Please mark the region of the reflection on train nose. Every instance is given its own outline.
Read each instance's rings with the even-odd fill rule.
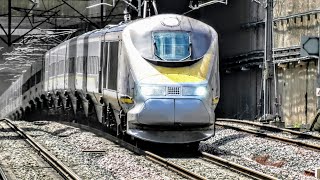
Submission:
[[[209,124],[210,120],[210,115],[206,108],[201,100],[197,99],[149,99],[144,103],[144,107],[137,111],[133,109],[133,111],[129,111],[129,115],[133,112],[137,113],[136,119],[139,123],[149,125],[169,125],[180,124],[181,126],[188,125],[194,125]]]

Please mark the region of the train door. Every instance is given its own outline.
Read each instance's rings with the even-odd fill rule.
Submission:
[[[59,54],[59,71],[58,88],[60,89],[64,89],[65,79],[65,68],[66,52],[66,46],[67,48],[66,44],[63,44],[60,49]]]
[[[119,42],[117,41],[113,41],[109,42],[105,42],[104,46],[105,46],[104,52],[105,51],[103,66],[102,77],[102,85],[103,93],[104,97],[106,97],[108,102],[112,105],[113,109],[115,109],[119,110],[120,108],[118,101],[117,94],[117,89],[118,59]]]
[[[88,69],[88,52],[89,48],[88,50],[89,36],[91,34],[89,34],[84,37],[83,46],[83,76],[82,89],[83,91],[87,91],[87,85]]]
[[[50,79],[49,90],[52,90],[50,91],[54,90],[55,86],[55,73],[56,67],[55,69],[56,61],[56,54],[54,49],[50,54]]]
[[[49,82],[48,84],[49,80],[49,53],[46,53],[45,55],[44,68],[45,72],[44,73],[44,91],[48,91],[50,89],[48,88]]]
[[[106,89],[107,87],[107,83],[106,85],[107,79],[107,72],[108,66],[109,62],[108,64],[109,54],[109,42],[102,42],[102,43],[101,47],[103,48],[102,52],[103,54],[101,60],[102,60],[100,64],[102,65],[101,75],[100,78],[101,76],[100,85],[101,89]]]
[[[88,61],[87,56],[84,56],[83,59],[83,76],[82,89],[83,91],[87,91],[87,72],[88,68],[87,59]]]
[[[98,93],[102,93],[102,89],[103,83],[102,84],[103,80],[102,82],[103,76],[102,78],[103,74],[104,61],[105,57],[104,44],[105,44],[103,40],[101,40],[100,43],[100,54],[99,63],[100,67],[99,65],[98,78]]]
[[[107,88],[111,90],[117,91],[117,84],[118,66],[118,58],[119,42],[117,41],[115,42],[110,42],[109,47],[109,60],[107,84]]]
[[[117,89],[117,80],[118,62],[118,58],[119,42],[117,41],[113,42],[106,42],[103,44],[104,50],[103,48],[104,53],[103,53],[102,72],[102,89],[107,89],[116,91]]]
[[[56,90],[57,89],[58,79],[59,61],[58,63],[58,50],[56,50],[54,54],[54,69],[53,74],[54,72],[53,77],[54,77],[53,80],[53,90]]]
[[[75,61],[75,57],[70,57],[68,61],[69,61],[68,66],[69,64],[69,72],[68,81],[68,85],[69,89],[74,90],[75,88],[75,68],[76,70],[75,63],[76,65]]]
[[[102,60],[103,50],[101,46],[103,45],[101,42],[101,34],[96,33],[98,34],[91,34],[88,38],[88,45],[87,62],[86,60],[87,66],[87,71],[86,86],[86,90],[89,92],[96,92],[102,93],[100,83],[102,82],[101,79],[101,71],[102,69],[100,63],[101,65]]]
[[[55,71],[55,79],[54,88],[55,90],[59,89],[59,75],[60,71],[59,64],[60,64],[59,59],[59,50],[57,50],[56,56]]]
[[[76,71],[75,73],[76,67],[76,62],[77,44],[77,38],[75,38],[70,40],[68,51],[68,58],[69,56],[68,63],[69,69],[68,84],[68,88],[72,90],[76,89],[75,88],[75,79]]]
[[[76,72],[75,83],[75,87],[77,90],[81,90],[82,89],[83,77],[83,56],[78,56],[76,59]]]
[[[64,90],[68,89],[68,77],[69,71],[68,56],[68,44],[66,44],[65,52],[64,63],[64,76],[63,78],[64,82],[63,89],[66,89]]]

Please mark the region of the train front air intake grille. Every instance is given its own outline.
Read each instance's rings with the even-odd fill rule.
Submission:
[[[174,87],[167,87],[167,95],[170,96],[180,96],[181,94],[181,87],[176,87],[178,86]]]

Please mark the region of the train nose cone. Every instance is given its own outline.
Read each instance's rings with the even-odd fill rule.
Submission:
[[[205,124],[209,124],[210,120],[210,116],[202,101],[197,99],[176,99],[175,102],[175,123],[178,123],[182,125],[190,125],[197,124],[195,125]]]
[[[142,110],[139,114],[139,117],[138,122],[142,124],[153,125],[173,125],[174,123],[174,99],[150,99],[146,101],[144,106]]]
[[[149,125],[169,125],[179,124],[180,126],[189,125],[195,125],[210,124],[210,113],[206,108],[201,100],[197,99],[148,99],[144,104],[143,108],[140,109],[140,111],[133,110],[128,112],[129,116],[127,117],[136,117],[138,122],[142,124]],[[129,115],[136,112],[135,116]]]

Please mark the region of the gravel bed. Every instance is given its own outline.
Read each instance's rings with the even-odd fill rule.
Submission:
[[[55,122],[42,121],[45,123],[36,123],[21,121],[15,121],[13,122],[23,129],[29,134],[33,136],[38,142],[44,146],[59,159],[68,166],[83,179],[185,179],[169,170],[144,158],[143,156],[139,156],[125,149],[120,147],[104,138],[99,137],[94,134],[80,129]],[[83,150],[102,150],[106,153],[101,153],[83,152]]]
[[[16,133],[11,130],[9,126],[7,126],[4,122],[0,122],[0,165],[4,170],[7,176],[11,179],[18,179],[25,180],[33,179],[50,180],[63,179],[47,162],[42,159],[35,150]]]
[[[308,132],[304,132],[311,135],[320,136],[320,132],[314,131],[306,131]]]
[[[169,158],[168,160],[185,168],[208,179],[213,179],[230,180],[239,179],[237,180],[242,180],[253,179],[238,173],[231,170],[200,159],[192,158],[185,159],[177,158]]]
[[[280,137],[296,140],[298,140],[305,143],[316,145],[320,146],[320,141],[316,139],[308,139],[302,138],[297,135],[294,135],[288,132],[274,132],[266,130],[262,130],[260,131],[268,134],[273,135]],[[224,124],[233,126],[246,129],[253,130],[260,130],[260,128],[252,125],[243,124],[239,123],[225,122],[220,122]],[[311,134],[311,132],[306,132],[306,134]],[[313,132],[314,136],[316,133]]]
[[[215,136],[206,141],[201,142],[199,148],[200,150],[217,155],[234,162],[257,170],[276,177],[280,179],[316,179],[316,178],[304,175],[304,170],[313,170],[320,167],[320,152],[307,149],[281,142],[259,137],[246,133],[229,129],[220,128],[216,128],[216,132]]]

